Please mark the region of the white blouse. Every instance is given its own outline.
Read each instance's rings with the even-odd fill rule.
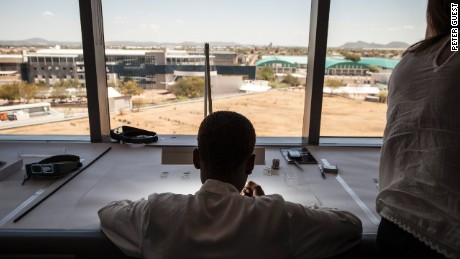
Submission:
[[[417,54],[409,53],[402,59],[393,71],[389,84],[387,123],[384,134],[384,140],[381,154],[379,184],[380,192],[377,197],[376,206],[378,213],[383,217],[395,223],[435,250],[451,258],[460,258],[460,54],[455,52],[443,63],[438,65],[436,61],[444,46],[450,43],[450,37],[441,40],[429,48]]]

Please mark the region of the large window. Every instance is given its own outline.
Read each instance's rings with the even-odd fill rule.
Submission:
[[[323,104],[321,119],[321,136],[381,137],[386,123],[386,102],[388,81],[392,71],[401,58],[402,52],[410,45],[424,38],[426,25],[425,16],[426,0],[389,1],[367,0],[332,0],[329,19],[328,45],[325,70]]]
[[[233,110],[244,114],[254,123],[257,135],[264,137],[314,137],[312,143],[319,137],[381,137],[384,129],[388,80],[405,47],[424,38],[426,0],[388,1],[366,0],[331,0],[328,30],[320,30],[320,34],[328,34],[327,40],[313,41],[327,49],[324,71],[323,93],[319,89],[322,84],[305,87],[307,78],[318,78],[317,72],[306,71],[309,66],[307,53],[321,55],[318,46],[308,49],[311,10],[315,19],[328,12],[328,0],[246,1],[151,1],[101,0],[101,9],[98,1],[88,1],[90,8],[79,6],[83,1],[67,0],[13,1],[1,1],[0,31],[0,134],[37,135],[87,135],[96,131],[107,137],[109,128],[127,125],[155,131],[160,134],[195,135],[204,114],[204,76],[205,62],[204,43],[210,43],[211,82],[213,110]],[[86,71],[80,30],[79,7],[83,18],[93,16],[92,24],[83,19],[83,29],[97,28],[98,38],[103,34],[105,49],[95,40],[93,53],[85,57],[90,68]],[[100,91],[105,91],[107,85],[108,100],[97,99]],[[316,100],[322,100],[321,121],[318,125],[320,110]],[[84,34],[85,49],[88,50],[89,34]],[[87,91],[91,103],[87,106]]]
[[[108,76],[111,127],[130,125],[152,130],[162,134],[180,134],[195,135],[204,116],[203,99],[205,55],[204,44],[210,43],[211,84],[213,104],[213,110],[233,110],[243,114],[253,121],[258,136],[301,136],[302,127],[306,71],[310,1],[289,0],[284,2],[274,1],[190,1],[137,1],[135,5],[128,1],[103,0],[102,4]]]
[[[81,32],[78,0],[48,0],[40,1],[30,0],[28,1],[1,1],[0,32],[0,134],[55,135],[89,135],[85,82],[78,79],[80,75],[84,75],[83,54],[81,43]]]

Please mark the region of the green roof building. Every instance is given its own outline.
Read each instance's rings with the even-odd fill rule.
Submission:
[[[363,57],[360,61],[356,62],[344,59],[343,57],[326,57],[325,66],[325,75],[366,75],[366,72],[373,69],[373,67],[382,70],[392,70],[400,60],[394,59],[367,57]],[[306,69],[308,62],[308,56],[263,56],[256,64],[257,67],[269,66],[275,68],[276,73],[296,73],[297,69]]]

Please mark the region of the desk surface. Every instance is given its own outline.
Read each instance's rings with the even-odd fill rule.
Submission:
[[[0,181],[0,230],[22,229],[91,230],[99,229],[98,209],[113,200],[126,199],[136,200],[155,192],[195,193],[201,186],[198,170],[194,169],[193,165],[161,165],[162,148],[158,146],[75,143],[6,143],[0,143],[0,160],[13,160],[17,158],[17,149],[30,149],[65,148],[67,153],[81,156],[84,167],[111,146],[111,150],[82,172],[16,223],[12,221],[63,183],[67,178],[51,179],[34,178],[21,187],[21,183],[25,172],[24,168]],[[326,179],[322,179],[317,165],[301,165],[303,171],[292,165],[286,163],[280,152],[278,147],[265,147],[265,157],[266,165],[257,165],[249,178],[262,186],[267,194],[279,193],[287,200],[308,205],[315,202],[320,206],[341,208],[352,212],[362,220],[364,233],[376,233],[380,218],[375,211],[375,198],[378,192],[375,181],[378,177],[379,148],[321,147],[307,147],[317,160],[325,158],[332,164],[338,164],[339,175],[326,174]],[[266,175],[263,170],[270,166],[273,158],[280,159],[279,175]],[[284,171],[296,172],[298,185],[288,185],[284,178]],[[38,161],[43,158],[24,158],[24,164]],[[183,172],[190,172],[190,178],[183,178]],[[166,178],[161,177],[162,172],[169,172]]]

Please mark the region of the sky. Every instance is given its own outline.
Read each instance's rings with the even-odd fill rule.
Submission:
[[[179,43],[184,41],[203,42],[233,42],[243,44],[267,45],[271,43],[275,46],[308,46],[310,10],[311,0],[166,0],[162,1],[152,0],[102,0],[105,41],[146,41]],[[425,20],[426,0],[331,0],[328,46],[336,47],[348,42],[362,41],[386,44],[393,41],[402,41],[410,44],[424,38],[426,24]],[[37,37],[55,41],[72,41],[81,42],[81,33],[78,0],[0,0],[0,40],[21,40]]]

